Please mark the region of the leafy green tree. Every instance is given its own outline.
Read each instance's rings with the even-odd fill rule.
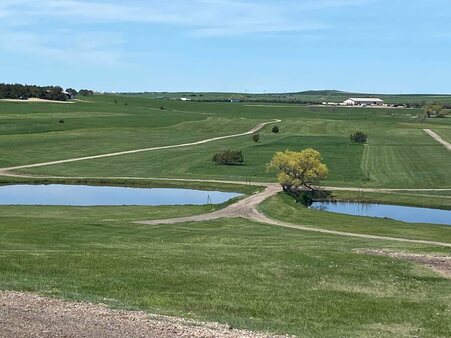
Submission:
[[[235,151],[228,149],[214,154],[213,158],[213,162],[220,165],[235,165],[242,164],[244,161],[244,157],[242,153],[242,151]]]
[[[277,126],[273,126],[272,131],[274,133],[279,133],[279,127]]]
[[[429,119],[433,115],[437,116],[442,113],[444,109],[442,105],[437,103],[433,103],[435,104],[431,104],[423,106],[423,112]]]
[[[351,142],[358,143],[366,143],[368,138],[368,136],[364,133],[360,131],[358,131],[350,135]]]
[[[94,94],[94,92],[92,90],[82,89],[79,91],[79,95],[86,96],[93,96]]]
[[[328,169],[326,165],[322,163],[321,153],[313,149],[309,148],[298,152],[287,150],[284,152],[277,152],[267,166],[268,171],[278,171],[278,180],[285,191],[298,192],[301,188],[306,188],[311,190],[315,190],[313,186],[318,185],[320,181],[326,179],[328,174]]]
[[[252,135],[252,139],[255,143],[259,142],[260,138],[260,134],[259,133],[255,133]]]

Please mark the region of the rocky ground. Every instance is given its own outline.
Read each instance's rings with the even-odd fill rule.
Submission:
[[[112,310],[103,305],[98,305],[82,302],[70,302],[58,299],[40,297],[34,294],[4,291],[0,293],[0,338],[7,338],[12,337],[16,338],[25,337],[53,338],[57,337],[72,338],[79,337],[114,338],[125,337],[129,338],[146,337],[225,337],[229,338],[246,337],[252,338],[275,337],[270,335],[235,329],[225,325],[214,323],[206,323],[183,319],[149,314],[142,312]]]

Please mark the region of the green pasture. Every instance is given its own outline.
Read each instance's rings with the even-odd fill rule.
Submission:
[[[451,227],[444,225],[422,224],[411,224],[388,219],[351,216],[315,210],[300,206],[294,199],[286,194],[280,193],[280,194],[265,201],[260,206],[260,210],[270,217],[292,223],[315,227],[316,228],[356,233],[413,239],[418,239],[447,242],[451,242]],[[385,195],[373,197],[373,200],[380,201],[390,201],[396,204],[394,195],[390,200]],[[439,201],[437,200],[435,206],[439,205]],[[416,198],[418,201],[418,194]]]
[[[137,224],[133,221],[170,218],[206,213],[224,206],[139,207],[38,207],[0,206],[0,290],[30,291],[50,296],[103,303],[115,308],[138,309],[150,312],[226,323],[234,327],[311,337],[398,337],[403,336],[448,337],[451,330],[451,285],[447,279],[425,266],[402,260],[365,254],[360,250],[381,248],[416,253],[451,254],[445,247],[335,236],[259,224],[243,219],[223,219],[207,222],[153,226]],[[260,188],[219,183],[193,183],[164,180],[171,178],[275,182],[275,174],[266,172],[265,165],[277,151],[314,148],[320,151],[330,171],[326,185],[334,186],[418,189],[390,194],[349,192],[332,192],[337,197],[451,209],[450,191],[420,191],[424,188],[451,188],[451,153],[421,130],[428,127],[450,141],[451,119],[429,119],[421,124],[415,117],[419,110],[309,107],[298,105],[186,102],[158,99],[150,95],[107,95],[88,97],[73,104],[0,102],[0,168],[130,150],[198,141],[209,138],[246,132],[261,122],[280,119],[278,135],[271,132],[272,124],[261,130],[260,142],[254,143],[248,135],[200,145],[25,169],[16,172],[35,175],[68,177],[59,179],[0,177],[0,184],[25,183],[61,183],[193,188],[230,190],[251,194]],[[312,227],[357,233],[447,242],[451,242],[450,227],[323,213],[298,206],[289,196],[280,194],[262,203],[260,209],[270,217]],[[228,148],[244,151],[245,164],[237,166],[219,166],[212,163],[213,153]],[[369,141],[366,145],[352,144],[348,135],[358,130],[368,133]]]
[[[260,122],[281,119],[279,134],[272,134],[270,125],[262,129],[260,143],[254,143],[249,136],[228,139],[197,146],[164,150],[23,170],[30,174],[72,176],[116,176],[200,178],[266,181],[274,181],[274,174],[266,172],[265,165],[276,151],[297,150],[312,147],[320,151],[330,170],[328,185],[414,188],[451,187],[447,174],[451,169],[451,158],[446,149],[423,132],[424,127],[434,129],[446,136],[451,130],[451,119],[432,119],[420,124],[415,118],[416,110],[330,108],[301,106],[184,102],[164,100],[155,100],[139,96],[96,96],[88,99],[92,102],[80,102],[73,104],[48,104],[0,103],[0,126],[1,165],[6,166],[49,161],[135,149],[192,142],[212,137],[245,132]],[[240,149],[244,152],[245,162],[242,166],[221,167],[213,164],[211,160],[214,153],[225,148]],[[357,130],[361,130],[369,134],[369,142],[365,145],[350,144],[349,134]]]
[[[382,247],[400,251],[450,253],[443,248],[324,235],[258,224],[241,219],[224,219],[208,222],[174,225],[151,226],[135,224],[134,220],[164,218],[204,212],[208,207],[187,207],[122,207],[112,208],[26,207],[0,207],[0,289],[38,292],[43,295],[104,303],[116,308],[139,309],[152,312],[226,323],[234,327],[297,335],[301,337],[372,337],[376,336],[393,337],[406,336],[447,337],[451,329],[449,313],[451,288],[448,280],[424,267],[405,261],[362,254],[357,250]],[[362,219],[361,226],[385,228],[384,225]],[[433,237],[434,230],[425,233],[426,238]],[[354,223],[349,216],[342,221]]]

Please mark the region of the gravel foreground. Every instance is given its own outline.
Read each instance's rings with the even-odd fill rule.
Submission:
[[[71,302],[58,299],[41,297],[35,294],[4,291],[0,291],[0,338],[40,337],[50,338],[61,337],[67,338],[84,337],[108,338],[123,337],[131,338],[144,337],[226,337],[230,338],[243,337],[247,338],[282,337],[248,331],[232,329],[226,325],[215,323],[207,323],[184,319],[157,315],[153,315],[142,312],[112,310],[103,305],[99,305],[83,302]]]

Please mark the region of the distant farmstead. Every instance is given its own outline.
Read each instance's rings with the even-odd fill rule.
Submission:
[[[351,106],[380,106],[384,105],[384,101],[382,99],[376,98],[351,98],[343,102],[344,105]]]

